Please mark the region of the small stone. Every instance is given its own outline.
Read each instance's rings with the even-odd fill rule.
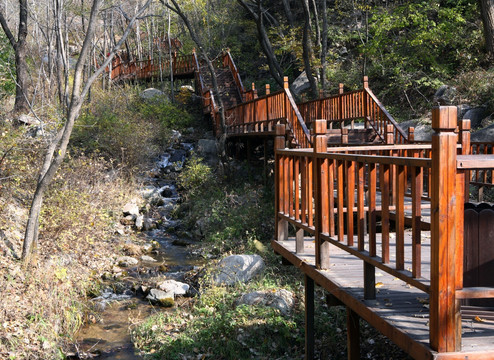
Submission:
[[[190,287],[189,285],[184,283],[173,280],[166,280],[159,284],[158,285],[159,289],[169,293],[173,293],[175,295],[185,295],[189,289]]]
[[[147,297],[145,298],[147,299],[151,302],[165,307],[170,307],[174,305],[174,294],[169,292],[167,292],[157,289],[151,289]]]
[[[138,260],[134,258],[127,256],[122,256],[117,259],[117,262],[120,267],[127,267],[138,264]]]
[[[139,215],[139,207],[134,203],[127,203],[122,210],[122,211],[125,216],[128,215],[134,215],[134,219],[135,218]]]
[[[142,261],[149,262],[156,262],[157,260],[150,256],[144,255],[142,255],[141,258]]]
[[[139,217],[138,215],[135,221],[135,225],[138,230],[142,230],[143,227],[144,217],[143,215],[139,215]]]

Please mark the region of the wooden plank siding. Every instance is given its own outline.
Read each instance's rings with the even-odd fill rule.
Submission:
[[[272,243],[274,250],[300,269],[309,277],[345,304],[349,310],[349,319],[360,316],[417,359],[481,359],[494,358],[494,324],[491,320],[477,323],[469,319],[461,319],[460,300],[467,298],[494,297],[494,287],[463,287],[463,208],[466,188],[465,183],[468,171],[494,169],[494,156],[467,155],[458,143],[456,107],[438,107],[433,109],[433,125],[435,133],[431,144],[327,148],[325,136],[327,120],[313,121],[312,149],[276,149],[277,188],[276,225],[284,229]],[[279,148],[285,143],[280,130],[276,143]],[[295,229],[296,238],[289,238],[288,224]],[[355,343],[349,342],[350,353],[355,354]],[[424,217],[430,224],[430,232],[424,224]]]

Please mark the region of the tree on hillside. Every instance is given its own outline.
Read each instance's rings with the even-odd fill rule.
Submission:
[[[481,8],[481,12],[484,30],[484,36],[486,45],[486,49],[488,54],[491,59],[494,59],[494,0],[479,0]]]
[[[135,22],[153,0],[148,0],[145,4],[138,9],[133,17],[128,22],[127,27],[120,39],[109,53],[99,68],[83,83],[83,73],[85,64],[88,60],[92,45],[92,40],[98,22],[97,19],[98,12],[103,0],[94,0],[92,4],[89,18],[86,24],[86,31],[76,64],[72,79],[70,99],[66,113],[65,123],[55,136],[46,153],[40,172],[30,210],[24,238],[22,258],[25,264],[29,264],[33,259],[33,253],[37,247],[39,219],[44,194],[53,179],[65,156],[74,125],[78,117],[82,105],[88,93],[91,86],[110,63],[112,59],[128,36]]]
[[[29,111],[29,104],[27,96],[28,78],[27,53],[28,15],[28,0],[19,0],[19,22],[17,36],[17,41],[7,22],[6,13],[6,8],[0,8],[0,24],[8,39],[15,53],[16,83],[16,94],[14,108],[14,113],[25,113]]]
[[[197,32],[189,20],[186,13],[182,9],[176,0],[171,0],[171,5],[163,0],[160,0],[163,5],[175,13],[180,17],[187,28],[192,39],[196,45],[201,56],[206,63],[211,76],[214,91],[217,96],[216,100],[218,104],[220,116],[221,129],[222,133],[220,137],[220,151],[223,157],[225,154],[226,128],[225,109],[219,89],[216,73],[212,62]]]

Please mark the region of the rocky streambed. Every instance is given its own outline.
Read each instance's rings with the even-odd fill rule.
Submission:
[[[113,269],[102,274],[102,291],[90,301],[93,310],[88,317],[88,324],[79,331],[73,353],[67,354],[69,358],[128,359],[140,359],[133,346],[130,334],[130,328],[152,314],[181,304],[197,293],[196,278],[203,259],[189,248],[194,243],[190,238],[176,236],[176,230],[181,224],[172,217],[172,212],[179,198],[175,181],[193,147],[190,143],[177,143],[160,157],[155,169],[151,170],[143,181],[143,185],[140,191],[142,198],[128,203],[123,206],[120,222],[116,227],[115,246],[121,249],[122,255],[115,257]]]

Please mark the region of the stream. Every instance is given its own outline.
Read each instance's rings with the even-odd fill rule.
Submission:
[[[150,230],[138,232],[139,238],[147,250],[153,249],[142,256],[134,256],[138,262],[123,268],[122,276],[105,282],[106,287],[100,296],[91,300],[97,312],[89,317],[88,323],[77,333],[74,354],[69,358],[82,359],[118,359],[127,360],[142,359],[135,350],[130,335],[130,328],[151,315],[168,309],[152,303],[145,297],[153,283],[170,279],[186,283],[187,272],[195,269],[203,263],[203,259],[193,254],[187,245],[193,242],[188,239],[178,238],[171,229],[176,229],[179,224],[177,220],[171,219],[171,213],[179,198],[175,184],[174,175],[181,171],[184,161],[192,149],[192,145],[187,143],[178,143],[172,148],[168,149],[151,172],[154,176],[145,179],[141,193],[144,199],[153,206],[153,214],[158,214],[160,225],[155,229],[152,225]],[[187,298],[175,297],[176,303]],[[186,295],[191,296],[193,291]]]

